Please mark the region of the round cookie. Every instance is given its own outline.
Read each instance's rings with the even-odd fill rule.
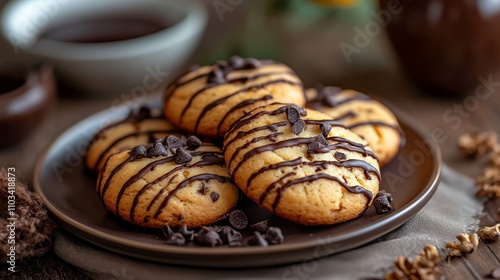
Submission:
[[[138,145],[152,143],[157,139],[164,138],[167,134],[180,133],[179,129],[170,124],[162,115],[161,110],[151,110],[146,107],[142,107],[136,111],[133,111],[123,120],[108,125],[95,134],[91,140],[86,152],[85,163],[86,168],[92,172],[96,173],[100,171],[106,160],[110,155]]]
[[[110,156],[98,178],[96,189],[108,210],[125,221],[147,228],[159,228],[166,224],[172,227],[180,227],[185,224],[189,228],[195,228],[215,222],[225,217],[227,213],[235,207],[239,197],[239,191],[230,178],[225,167],[221,150],[212,144],[203,143],[194,136],[179,139],[175,136],[169,136],[164,140],[158,140],[148,148],[141,145],[129,150]]]
[[[295,105],[271,104],[256,109],[231,127],[224,139],[224,158],[230,174],[237,185],[246,195],[263,208],[285,219],[305,225],[328,225],[346,221],[360,216],[372,202],[379,189],[380,179],[378,159],[362,139],[339,122],[331,120],[328,116],[313,110],[306,110]]]
[[[359,92],[352,90],[345,90],[335,87],[325,87],[317,89],[307,89],[308,102],[306,107],[314,109],[324,113],[336,120],[343,122],[347,127],[365,139],[379,159],[381,167],[386,164],[398,153],[400,147],[404,145],[405,139],[404,133],[400,127],[396,118],[390,110],[379,102]]]
[[[222,137],[232,123],[238,120],[247,112],[257,107],[274,102],[284,102],[296,104],[300,106],[305,106],[305,96],[302,82],[290,68],[283,64],[272,61],[261,61],[251,58],[245,59],[235,56],[226,61],[222,61],[210,66],[205,66],[197,68],[177,79],[166,89],[164,111],[168,120],[185,130],[196,135],[212,137]]]

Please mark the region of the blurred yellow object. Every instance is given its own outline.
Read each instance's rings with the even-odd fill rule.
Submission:
[[[310,0],[313,2],[320,5],[329,6],[352,6],[358,3],[358,0]]]

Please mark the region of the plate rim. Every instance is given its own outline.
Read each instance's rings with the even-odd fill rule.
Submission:
[[[116,120],[119,116],[129,112],[129,107],[125,104],[120,106],[105,109],[91,115],[75,123],[56,137],[54,141],[49,144],[38,157],[35,164],[33,176],[33,185],[36,192],[41,198],[44,204],[57,220],[61,222],[63,228],[82,239],[103,248],[126,255],[147,259],[151,259],[155,256],[148,257],[143,254],[137,254],[121,249],[124,246],[134,250],[145,250],[149,253],[160,254],[173,254],[169,257],[180,256],[184,257],[196,255],[201,256],[230,256],[272,254],[298,251],[355,239],[360,236],[370,234],[370,240],[359,242],[353,242],[352,246],[343,246],[340,250],[329,253],[334,254],[355,248],[374,240],[399,227],[419,212],[433,196],[439,185],[442,166],[442,155],[438,144],[433,141],[426,141],[425,145],[431,151],[433,167],[429,179],[425,184],[425,188],[402,208],[395,212],[386,215],[386,219],[355,231],[354,235],[350,233],[339,236],[327,236],[296,243],[265,247],[248,247],[228,248],[222,247],[218,248],[163,246],[141,242],[103,232],[81,223],[65,214],[50,202],[44,194],[39,180],[43,164],[49,153],[63,141],[70,137],[78,127],[87,126],[101,116],[108,116],[112,110],[118,110],[110,119]],[[413,130],[423,139],[430,138],[428,132],[418,123],[407,121],[410,117],[404,113],[390,108],[396,115],[398,120]],[[150,98],[142,104],[151,105],[158,100]],[[155,258],[154,260],[169,263],[176,263]],[[419,208],[418,212],[412,213],[414,208]],[[187,264],[184,262],[177,262],[181,264]],[[283,263],[279,261],[275,264]]]

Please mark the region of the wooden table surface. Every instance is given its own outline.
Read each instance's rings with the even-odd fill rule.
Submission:
[[[495,90],[487,100],[479,101],[476,108],[466,104],[474,95],[468,97],[442,98],[420,89],[411,83],[394,61],[393,57],[388,59],[391,63],[385,63],[380,67],[372,67],[373,70],[353,71],[333,76],[319,75],[306,69],[295,69],[303,77],[306,85],[311,86],[319,81],[325,84],[353,88],[390,102],[393,106],[409,115],[429,131],[436,129],[442,129],[447,137],[445,141],[439,144],[441,148],[444,162],[453,168],[473,178],[477,176],[485,165],[485,160],[470,161],[463,159],[457,151],[456,145],[457,137],[464,133],[480,130],[494,130],[500,134],[500,88]],[[111,106],[113,100],[80,100],[61,98],[46,120],[33,133],[30,138],[16,146],[0,152],[0,165],[13,165],[18,168],[20,179],[30,183],[34,160],[45,147],[59,134],[85,117]],[[493,268],[500,267],[500,241],[486,244],[482,242],[473,254],[463,258],[457,258],[441,263],[442,276],[446,279],[484,279]],[[51,252],[43,257],[20,264],[21,272],[12,279],[87,279],[87,277],[66,263]],[[485,215],[481,217],[480,226],[490,226],[497,223],[497,210],[500,206],[500,200],[492,200],[485,203]],[[388,49],[384,36],[380,36],[374,44],[375,54],[380,49]],[[460,125],[454,126],[444,118],[444,114],[453,114],[459,117]],[[455,112],[461,105],[464,109],[460,114]],[[6,268],[4,264],[0,264],[1,271],[5,272]],[[340,67],[353,68],[344,62]]]

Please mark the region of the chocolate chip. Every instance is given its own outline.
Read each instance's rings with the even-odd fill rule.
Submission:
[[[329,133],[331,130],[332,126],[330,124],[326,123],[322,123],[320,126],[321,131],[323,136],[326,137],[327,137]]]
[[[151,117],[151,111],[148,107],[144,106],[141,106],[138,111],[136,117],[137,120],[143,120]]]
[[[242,69],[245,65],[245,60],[242,58],[236,55],[235,55],[231,57],[230,58],[228,61],[229,65],[234,69]]]
[[[381,190],[374,199],[373,204],[378,215],[379,214],[384,214],[389,212],[393,210],[393,206],[392,203],[393,199],[391,194],[386,192],[383,190]]]
[[[201,146],[202,145],[202,141],[198,138],[196,136],[192,135],[193,136],[189,136],[186,140],[186,144],[188,148],[188,150],[194,150]]]
[[[304,120],[301,119],[294,123],[292,129],[295,134],[298,135],[302,132],[305,126],[306,125]]]
[[[259,246],[266,247],[269,245],[265,238],[264,238],[260,232],[256,231],[255,231],[253,236],[247,240],[247,245],[254,246]]]
[[[211,192],[210,196],[212,200],[214,203],[218,200],[220,196],[219,194],[215,192]]]
[[[243,211],[239,210],[235,210],[231,212],[229,216],[229,223],[235,228],[240,230],[246,228],[246,227],[248,224],[248,219]]]
[[[181,139],[174,135],[170,135],[166,137],[164,141],[164,145],[170,149],[171,148],[178,147],[182,147],[182,144]]]
[[[132,158],[137,159],[143,158],[147,156],[147,151],[145,146],[141,145],[134,147],[129,153]]]
[[[281,229],[277,227],[269,227],[266,232],[265,231],[264,237],[269,244],[280,244],[282,243],[284,239]]]
[[[244,67],[247,69],[255,69],[261,67],[262,63],[258,60],[254,58],[248,58],[247,57],[246,62]]]
[[[316,138],[319,143],[325,146],[328,146],[330,144],[325,138],[322,134],[320,135]]]
[[[153,157],[164,156],[168,155],[168,151],[167,150],[160,140],[155,142],[152,147],[149,148],[147,152],[148,157]]]
[[[269,125],[268,128],[271,132],[277,132],[278,131],[278,127],[275,125]]]
[[[184,224],[179,231],[180,234],[187,240],[192,240],[195,232],[192,230],[190,230],[188,229],[186,224]]]
[[[226,82],[227,82],[224,72],[220,69],[218,68],[214,68],[208,75],[207,79],[207,83],[210,84],[222,84]]]
[[[337,160],[339,161],[343,161],[347,159],[346,155],[344,153],[336,151],[334,155]]]
[[[181,148],[177,148],[175,154],[174,161],[175,163],[180,165],[189,163],[192,159],[192,155],[185,151]]]
[[[292,106],[291,106],[287,108],[286,112],[288,121],[292,124],[293,124],[299,120],[300,118],[300,114],[297,108]]]
[[[174,233],[174,234],[170,236],[166,242],[166,244],[171,245],[181,246],[185,245],[186,241],[184,237],[181,233]]]
[[[242,240],[242,236],[240,232],[237,231],[230,227],[223,227],[222,231],[219,234],[224,244],[230,244],[234,242],[237,242]]]
[[[308,144],[308,152],[310,152],[314,151],[319,148],[323,146],[324,145],[321,145],[318,141],[314,141]]]
[[[213,230],[206,228],[202,228],[202,230],[198,231],[195,235],[194,239],[197,243],[201,245],[213,247],[223,245],[223,242],[220,237],[218,233]]]
[[[183,214],[179,214],[178,217],[178,221],[180,221],[184,219],[184,218]]]
[[[202,184],[200,188],[198,189],[198,193],[202,195],[205,195],[207,193],[208,189],[209,188],[205,185],[206,184],[202,182]]]
[[[174,231],[172,230],[168,224],[164,224],[162,227],[162,231],[164,236],[168,238],[171,237],[174,233]]]
[[[257,231],[263,233],[265,233],[269,227],[269,220],[267,219],[262,221],[261,221],[254,224],[250,225],[250,229],[254,230],[252,231]]]

